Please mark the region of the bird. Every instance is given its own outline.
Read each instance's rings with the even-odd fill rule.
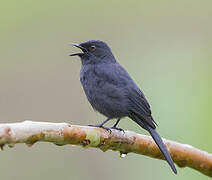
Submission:
[[[173,161],[168,151],[156,129],[157,124],[153,118],[150,106],[147,100],[142,91],[136,84],[129,74],[118,62],[114,56],[111,49],[104,41],[98,40],[88,40],[90,41],[83,42],[79,44],[75,43],[72,43],[73,46],[82,50],[79,52],[70,54],[70,56],[79,56],[81,61],[80,80],[87,98],[94,110],[102,114],[108,118],[101,123],[91,126],[103,128],[107,130],[111,130],[103,125],[110,120],[116,119],[115,124],[111,127],[112,129],[123,130],[123,129],[117,127],[117,126],[121,119],[127,117],[132,120],[136,123],[141,127],[149,132],[165,158],[174,173],[177,174],[177,171]]]

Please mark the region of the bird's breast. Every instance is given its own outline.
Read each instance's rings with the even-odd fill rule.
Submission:
[[[105,81],[101,78],[96,75],[94,69],[90,68],[91,69],[85,69],[82,71],[81,72],[80,76],[80,80],[86,95],[91,104],[100,96],[102,89],[105,83]]]

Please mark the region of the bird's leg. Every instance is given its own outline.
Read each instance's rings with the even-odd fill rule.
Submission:
[[[116,128],[116,127],[118,124],[120,120],[120,119],[121,118],[117,119],[116,123],[111,127],[115,128]]]
[[[87,126],[98,127],[103,127],[104,124],[110,120],[111,120],[111,118],[107,118],[106,120],[99,124],[93,125],[89,125]]]
[[[93,127],[97,127],[105,129],[111,132],[111,129],[103,126],[104,124],[110,120],[111,120],[111,118],[107,118],[106,120],[99,124],[93,125],[87,125]]]
[[[118,118],[116,122],[111,128],[111,129],[115,129],[121,131],[125,132],[124,131],[124,130],[115,126],[119,125],[118,124],[121,118],[119,118],[119,120]]]

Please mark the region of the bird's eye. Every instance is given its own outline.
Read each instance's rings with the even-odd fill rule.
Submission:
[[[93,45],[91,46],[90,46],[89,50],[92,51],[94,51],[96,48],[97,47]]]

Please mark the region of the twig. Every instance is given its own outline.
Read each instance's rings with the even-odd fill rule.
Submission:
[[[25,143],[31,147],[37,141],[51,142],[57,145],[62,145],[69,144],[80,145],[84,147],[92,147],[99,148],[104,152],[110,149],[116,151],[120,151],[120,154],[122,155],[132,152],[139,154],[148,156],[159,159],[164,159],[160,151],[154,142],[151,137],[144,135],[137,134],[133,132],[128,131],[122,132],[117,130],[113,130],[110,132],[100,128],[96,128],[85,126],[72,125],[67,123],[34,122],[32,121],[23,121],[25,122],[10,123],[0,124],[0,147],[3,151],[4,144],[8,144],[9,147],[13,147],[17,143]],[[208,176],[212,177],[212,154],[202,151],[191,146],[190,145],[182,144],[172,141],[163,139],[172,157],[174,162],[180,167],[189,167],[194,169]]]

